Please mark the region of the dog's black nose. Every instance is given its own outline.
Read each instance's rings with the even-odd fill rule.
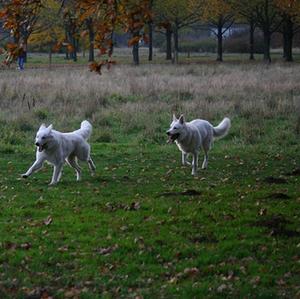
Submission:
[[[168,131],[165,133],[169,136],[171,133]]]
[[[38,142],[34,145],[39,146],[40,144]]]

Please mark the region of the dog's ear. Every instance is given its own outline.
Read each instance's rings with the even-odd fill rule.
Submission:
[[[173,113],[173,121],[176,121],[177,119],[175,113]]]
[[[180,124],[184,124],[185,121],[184,118],[183,114],[182,114],[179,119]]]
[[[50,131],[52,130],[53,126],[54,125],[50,124],[47,129]]]
[[[46,127],[46,126],[43,122],[40,126],[39,130],[47,128]]]

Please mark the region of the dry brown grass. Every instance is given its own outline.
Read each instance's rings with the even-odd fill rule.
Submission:
[[[43,121],[52,122],[59,127],[70,128],[84,118],[90,119],[96,127],[101,127],[107,139],[113,139],[113,135],[121,132],[137,133],[142,132],[146,136],[151,136],[156,139],[160,127],[168,124],[171,112],[185,113],[188,119],[199,117],[213,121],[217,121],[225,115],[233,117],[238,117],[239,121],[248,120],[248,127],[240,127],[245,131],[253,131],[249,127],[249,121],[253,124],[254,132],[257,125],[259,132],[263,119],[271,119],[275,117],[292,118],[297,119],[296,99],[300,92],[300,65],[292,65],[276,64],[271,66],[261,65],[248,65],[217,64],[215,65],[187,65],[183,66],[161,65],[150,65],[137,67],[129,66],[118,66],[100,76],[91,73],[86,69],[30,70],[23,72],[12,71],[0,73],[0,118],[3,123],[17,122],[24,126],[34,126]],[[100,141],[102,137],[96,136]],[[106,136],[110,134],[112,138]]]

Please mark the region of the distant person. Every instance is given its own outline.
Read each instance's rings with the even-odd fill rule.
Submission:
[[[18,58],[18,69],[20,70],[24,70],[24,66],[26,57],[26,45],[22,42],[20,45],[19,49]]]

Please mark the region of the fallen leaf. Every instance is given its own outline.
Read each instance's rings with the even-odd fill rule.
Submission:
[[[96,250],[98,254],[105,255],[107,255],[111,253],[117,249],[118,249],[119,245],[118,247],[118,244],[115,244],[109,247],[104,248],[100,248]]]
[[[198,274],[199,274],[199,269],[195,267],[191,268],[188,268],[184,269],[184,274],[188,276],[194,276]]]
[[[81,291],[75,288],[71,288],[71,289],[65,292],[64,295],[65,298],[71,298],[78,297],[78,294],[79,296],[81,292],[79,292]]]
[[[67,252],[69,249],[67,245],[66,245],[64,246],[63,246],[57,249],[59,252]]]
[[[221,293],[227,289],[227,285],[226,284],[222,284],[217,288],[217,292],[220,293]]]
[[[43,223],[47,226],[51,224],[52,222],[53,221],[51,216],[49,216],[45,219],[44,219]]]
[[[22,243],[20,246],[21,249],[23,249],[27,250],[31,248],[31,244],[27,242],[26,243]]]
[[[140,203],[138,202],[132,202],[130,206],[129,210],[136,210],[140,209]]]
[[[267,214],[267,209],[266,208],[262,208],[261,210],[260,208],[259,215],[262,216],[263,216]]]

